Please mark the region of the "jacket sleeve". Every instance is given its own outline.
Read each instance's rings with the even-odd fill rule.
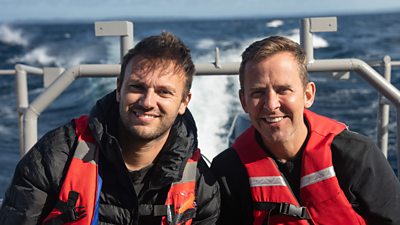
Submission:
[[[211,225],[215,224],[219,216],[220,206],[220,197],[219,186],[216,180],[211,171],[203,159],[203,158],[198,162],[197,171],[197,183],[196,198],[197,208],[196,215],[192,222],[193,225]]]
[[[73,125],[69,124],[49,132],[38,141],[32,148],[19,162],[16,167],[12,181],[5,194],[4,200],[0,210],[0,224],[9,224],[28,225],[40,223],[44,216],[48,214],[52,209],[57,198],[59,184],[68,159],[69,151],[74,144],[75,134]]]
[[[400,224],[400,184],[388,162],[382,153],[372,141],[365,137],[353,132],[346,131],[337,137],[333,143],[332,153],[333,161],[338,180],[342,188],[353,207],[362,217],[366,219],[368,224],[392,225],[396,224]]]
[[[220,186],[221,198],[221,207],[220,216],[217,222],[218,225],[249,225],[253,223],[252,210],[253,210],[249,183],[247,173],[237,154],[233,148],[231,148],[224,151],[214,158],[212,163],[211,168]]]

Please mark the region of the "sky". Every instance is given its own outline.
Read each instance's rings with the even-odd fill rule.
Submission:
[[[134,18],[143,19],[166,18],[229,18],[252,17],[271,17],[308,16],[353,14],[377,12],[400,12],[400,0],[0,0],[0,22],[16,22],[42,20],[40,21],[69,20],[129,19]]]

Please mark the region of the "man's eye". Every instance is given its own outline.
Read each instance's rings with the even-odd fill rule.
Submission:
[[[277,90],[277,93],[282,95],[287,94],[291,92],[291,89],[289,88],[281,88]]]
[[[141,91],[145,88],[141,85],[135,84],[131,84],[130,86],[129,84],[129,88],[134,91]]]
[[[172,92],[168,90],[162,89],[158,91],[159,95],[167,97],[165,96],[168,96],[172,95]]]
[[[251,92],[251,97],[255,98],[262,97],[264,95],[265,91],[259,90]]]

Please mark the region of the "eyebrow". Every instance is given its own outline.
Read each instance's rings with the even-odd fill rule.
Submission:
[[[168,90],[174,93],[178,92],[177,91],[175,87],[171,85],[165,84],[160,84],[153,88],[157,89],[155,90],[163,88]],[[142,82],[144,81],[142,79],[138,79],[137,78],[133,79],[129,79],[127,82],[128,85],[133,83],[136,84],[145,86],[147,88],[148,86],[146,82]]]
[[[279,88],[291,88],[292,85],[288,84],[281,84],[277,85],[274,85],[273,87],[274,89]],[[265,86],[260,86],[256,85],[248,88],[250,90],[254,90],[267,89],[267,87]]]

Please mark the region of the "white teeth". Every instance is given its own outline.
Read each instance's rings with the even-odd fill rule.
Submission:
[[[139,117],[140,116],[146,118],[155,118],[155,116],[151,115],[143,114],[136,112],[135,111],[135,115]]]
[[[281,121],[283,118],[284,117],[275,117],[271,118],[265,118],[267,122],[271,122],[272,123]]]
[[[144,118],[156,118],[154,116],[148,115],[143,115]]]

